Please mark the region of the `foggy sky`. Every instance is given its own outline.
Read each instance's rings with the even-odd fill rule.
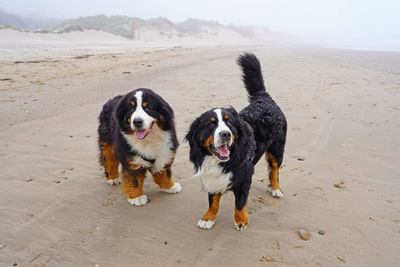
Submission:
[[[302,39],[334,46],[344,46],[364,48],[372,47],[377,48],[395,48],[400,49],[400,1],[391,0],[271,0],[167,0],[50,0],[0,0],[0,9],[13,13],[24,15],[43,15],[63,19],[102,14],[109,15],[124,15],[143,18],[165,17],[175,22],[180,22],[190,18],[196,18],[217,21],[224,24],[263,25],[273,30],[293,34]]]

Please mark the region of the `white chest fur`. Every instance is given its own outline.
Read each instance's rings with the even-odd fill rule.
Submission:
[[[171,162],[173,155],[173,151],[171,150],[172,144],[171,136],[170,132],[162,131],[155,123],[151,131],[145,139],[141,140],[137,139],[134,135],[127,135],[122,133],[127,142],[133,150],[138,151],[140,154],[148,159],[153,159],[155,160],[154,164],[144,160],[139,156],[132,158],[132,163],[141,167],[151,167],[154,173],[160,172],[164,169],[165,165]]]
[[[232,172],[227,173],[223,173],[223,168],[218,165],[219,161],[215,157],[207,156],[204,160],[202,165],[198,172],[194,176],[200,176],[201,181],[202,185],[202,190],[210,193],[222,193],[229,189],[229,186],[231,183]]]

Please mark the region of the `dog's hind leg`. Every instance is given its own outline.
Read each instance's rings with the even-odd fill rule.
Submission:
[[[271,189],[271,195],[274,197],[279,198],[283,198],[283,193],[279,185],[279,176],[278,178],[280,164],[276,157],[274,157],[271,153],[267,152],[266,151],[266,155],[269,166],[269,177]]]
[[[100,145],[100,162],[102,166],[103,166],[105,170],[105,174],[107,181],[107,183],[111,185],[115,185],[120,184],[120,180],[119,176],[118,167],[119,163],[115,157],[115,153],[114,148],[112,145],[108,144],[105,142],[101,142]]]

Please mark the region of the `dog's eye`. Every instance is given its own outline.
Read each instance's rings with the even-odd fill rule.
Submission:
[[[143,102],[142,106],[145,111],[149,111],[151,109],[148,102]]]

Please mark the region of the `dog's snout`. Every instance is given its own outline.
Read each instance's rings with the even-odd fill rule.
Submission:
[[[140,118],[136,118],[133,120],[133,124],[135,128],[139,128],[143,126],[144,123],[142,119]]]
[[[231,133],[228,131],[223,131],[219,133],[219,134],[222,139],[222,140],[227,141],[229,141],[231,138]]]

